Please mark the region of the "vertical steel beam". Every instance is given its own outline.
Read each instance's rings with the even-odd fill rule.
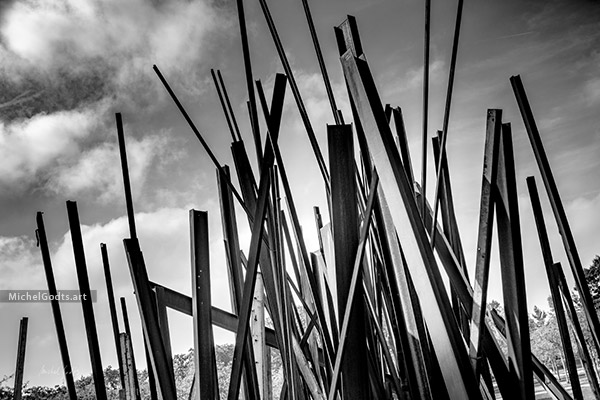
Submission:
[[[76,400],[77,396],[74,381],[63,321],[59,303],[57,299],[57,290],[51,261],[49,248],[43,218],[43,212],[38,212],[36,216],[37,228],[37,237],[39,242],[49,294],[52,296],[51,305],[59,346],[67,390],[69,395],[70,400]]]
[[[583,306],[598,354],[600,352],[600,324],[589,289],[587,285],[580,258],[559,192],[534,118],[521,78],[517,75],[510,78],[511,84],[534,152],[558,227],[578,290],[582,299]]]
[[[509,124],[502,124],[502,137],[498,161],[497,191],[493,195],[496,207],[502,283],[506,316],[509,370],[519,388],[520,399],[529,399],[534,397],[529,326],[525,288],[524,270],[516,182],[511,129]]]
[[[80,225],[76,201],[67,201],[66,203],[73,248],[74,257],[76,266],[84,320],[91,363],[96,397],[100,400],[106,400],[107,396],[104,378],[100,351],[92,301],[91,293]]]
[[[124,328],[128,338],[130,342],[130,351],[132,362],[133,370],[129,372],[133,376],[135,389],[134,394],[136,400],[140,400],[140,395],[139,384],[134,353],[131,332],[127,310],[126,301],[124,297],[120,297],[120,301],[123,320]],[[147,369],[149,380],[149,387],[151,395],[152,400],[156,399],[156,389],[154,383],[154,378],[151,370],[151,366],[148,362]]]
[[[218,399],[218,386],[214,386],[217,381],[211,310],[211,293],[208,224],[208,213],[190,209],[189,215],[190,223],[190,244],[192,280],[192,308],[194,324],[194,345],[195,373],[198,386],[198,399],[214,400]]]
[[[502,110],[487,110],[486,135],[480,204],[479,223],[477,245],[477,256],[475,264],[475,275],[472,312],[471,312],[472,320],[470,334],[470,356],[472,365],[477,377],[479,376],[480,358],[479,359],[482,337],[481,330],[484,324],[485,316],[490,261],[491,257],[491,245],[494,214],[493,196],[492,194],[497,175],[499,147],[501,131]]]
[[[347,302],[352,272],[349,268],[353,263],[354,254],[358,245],[358,212],[353,194],[357,190],[354,175],[354,151],[352,129],[351,125],[328,125],[328,145],[330,157],[332,221],[335,263],[337,282],[338,310],[344,310]],[[362,285],[358,285],[358,294],[353,297],[353,305],[350,317],[346,340],[347,345],[352,351],[344,353],[342,360],[342,391],[344,399],[370,399],[369,385],[365,369],[367,365],[364,318],[365,312],[362,294]]]
[[[111,321],[111,325],[115,342],[115,347],[118,360],[120,381],[122,389],[125,389],[125,378],[123,368],[123,358],[121,354],[122,350],[120,346],[119,327],[117,314],[114,293],[111,274],[110,270],[110,266],[106,244],[102,243],[100,245],[107,291]]]
[[[119,333],[119,345],[122,350],[120,354],[120,363],[123,367],[123,372],[125,379],[125,383],[123,387],[125,395],[125,400],[136,400],[136,389],[137,375],[135,371],[130,337],[125,333]]]
[[[15,371],[14,380],[14,388],[13,395],[15,400],[21,400],[22,396],[23,378],[27,335],[28,321],[28,317],[24,317],[20,319],[19,336],[17,351],[16,367]]]
[[[148,281],[148,277],[141,250],[137,239],[124,239],[124,245],[130,269],[133,284],[140,313],[144,335],[148,347],[150,358],[152,368],[156,374],[159,391],[163,399],[170,399],[176,397],[176,390],[173,376],[168,367],[169,363],[158,325],[158,319],[154,299]]]

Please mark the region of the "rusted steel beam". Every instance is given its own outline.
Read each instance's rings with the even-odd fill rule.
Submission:
[[[173,375],[169,370],[169,363],[159,328],[158,319],[153,293],[148,283],[148,276],[142,253],[139,247],[139,243],[137,239],[124,239],[124,245],[140,314],[145,340],[148,346],[149,355],[151,366],[154,372],[159,392],[163,399],[176,398],[176,390]]]
[[[539,196],[534,177],[530,176],[526,180],[539,239],[543,258],[550,289],[551,295],[558,324],[561,341],[569,375],[574,399],[582,399],[583,397],[576,365],[568,327],[559,287],[559,281],[555,272],[556,268],[552,255],[550,244],[544,219]]]
[[[519,214],[512,140],[512,135],[510,124],[502,124],[502,136],[498,161],[497,191],[493,194],[496,211],[498,227],[498,235],[503,294],[506,317],[509,369],[519,387],[519,391],[521,399],[529,399],[534,397],[534,390],[532,370],[529,328],[529,319],[526,300],[523,255],[521,239]]]
[[[597,352],[600,353],[600,324],[589,289],[575,242],[557,186],[531,109],[521,78],[517,75],[510,78],[511,83],[534,153],[557,224],[575,281],[576,285],[581,297],[586,317],[593,337]]]
[[[42,257],[49,295],[52,296],[51,305],[57,336],[66,385],[70,400],[76,400],[77,396],[74,381],[69,353],[63,321],[59,303],[57,295],[57,291],[45,227],[42,212],[38,212],[36,216],[37,229],[36,232]]]
[[[17,350],[17,355],[15,372],[14,377],[14,385],[13,396],[15,400],[22,400],[22,394],[23,380],[27,335],[28,321],[28,317],[24,317],[20,319],[19,336]]]
[[[491,245],[494,216],[493,192],[498,172],[498,159],[500,143],[502,121],[502,110],[495,110],[491,109],[487,111],[486,134],[480,203],[479,222],[477,244],[477,255],[475,265],[475,270],[473,300],[471,313],[470,346],[469,353],[473,369],[479,377],[480,352],[482,336],[481,331],[485,318],[490,261],[491,257]],[[433,215],[435,219],[435,206]]]
[[[134,399],[139,400],[141,397],[139,387],[139,383],[136,366],[135,356],[134,352],[130,326],[129,321],[126,300],[124,297],[120,297],[120,302],[125,332],[130,341],[130,345],[129,343],[133,370],[130,370],[130,379],[133,378],[134,389]],[[152,372],[151,366],[149,362],[147,362],[147,368],[151,398],[153,400],[157,398],[156,389],[154,381],[154,376]]]
[[[403,227],[397,230],[399,242],[411,250],[405,252],[407,266],[415,282],[415,287],[419,298],[431,302],[422,308],[429,330],[434,348],[440,362],[445,384],[451,397],[477,399],[481,397],[458,327],[454,319],[450,303],[428,238],[399,154],[383,112],[383,107],[367,63],[355,49],[340,48],[341,60],[349,91],[360,119],[373,160],[380,177],[381,185],[389,203],[397,206],[390,210],[395,227]]]
[[[198,386],[198,399],[218,399],[218,386],[214,386],[217,381],[213,332],[212,328],[210,266],[209,251],[208,220],[208,213],[190,209],[189,215],[190,223],[190,244],[192,279],[192,312],[193,316],[195,373]]]
[[[100,246],[104,270],[104,274],[106,283],[108,300],[111,319],[111,325],[115,342],[115,348],[118,360],[120,381],[122,389],[125,389],[125,379],[122,362],[124,358],[121,356],[122,348],[120,347],[119,328],[114,293],[111,274],[110,270],[110,266],[106,244],[101,243]]]
[[[351,125],[328,125],[329,168],[331,176],[331,193],[333,240],[334,246],[338,310],[344,310],[349,297],[349,291],[352,278],[352,271],[348,267],[352,264],[359,241],[358,212],[354,198],[351,194],[357,191],[354,173],[354,151],[352,129]],[[349,352],[345,352],[341,364],[342,386],[343,397],[349,399],[366,399],[370,398],[369,386],[365,369],[367,365],[367,347],[365,342],[364,319],[365,311],[362,293],[362,285],[357,288],[358,294],[352,297],[352,310],[348,320],[348,326],[345,339],[347,346],[353,350]],[[361,273],[358,279],[362,279]]]
[[[588,381],[593,392],[596,398],[600,398],[600,389],[596,372],[581,325],[571,296],[569,287],[567,284],[562,267],[560,263],[555,263],[553,266],[554,273],[558,281],[558,287],[565,305],[567,315],[573,327],[580,357],[586,373]]]
[[[74,255],[81,300],[83,314],[92,369],[96,397],[100,400],[106,400],[107,396],[104,378],[96,324],[92,302],[91,293],[81,231],[76,201],[67,201],[66,203]]]

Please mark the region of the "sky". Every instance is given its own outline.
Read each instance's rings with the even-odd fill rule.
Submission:
[[[116,296],[127,298],[139,368],[144,366],[139,318],[122,243],[128,232],[116,136],[115,111],[123,114],[139,239],[151,279],[190,295],[188,210],[208,210],[213,305],[230,309],[214,166],[152,71],[153,63],[160,68],[221,163],[233,165],[227,128],[210,75],[210,68],[221,69],[248,150],[253,150],[246,108],[247,96],[235,2],[228,0],[13,0],[0,3],[0,289],[45,289],[46,283],[35,235],[35,212],[43,210],[58,289],[78,289],[64,201],[77,200],[91,285],[99,294],[94,306],[104,366],[117,366],[99,247],[100,243],[107,243]],[[587,0],[509,0],[501,1],[465,1],[447,148],[458,223],[471,277],[474,268],[487,108],[502,108],[504,121],[512,122],[529,311],[535,305],[547,309],[548,286],[524,178],[536,176],[555,258],[562,263],[569,278],[568,265],[532,151],[509,82],[509,76],[521,74],[568,216],[584,267],[600,252],[597,229],[600,224],[600,38],[600,2]],[[333,31],[348,15],[356,16],[366,55],[383,102],[402,107],[416,176],[420,176],[421,148],[424,1],[411,0],[323,0],[310,3],[337,101],[347,117],[351,116]],[[32,385],[62,384],[59,350],[49,303],[0,304],[0,378],[14,373],[19,318],[30,317],[24,381]],[[326,161],[326,125],[333,122],[300,0],[281,0],[268,2]],[[280,142],[309,251],[318,249],[311,208],[317,204],[327,221],[324,187],[291,93],[287,91]],[[429,138],[441,127],[457,1],[432,1]],[[254,76],[263,82],[269,97],[276,72],[283,72],[257,0],[245,3]],[[61,303],[73,367],[77,377],[91,372],[80,303]],[[193,345],[191,318],[169,311],[173,353],[183,353]],[[494,241],[488,299],[502,300],[496,240]],[[249,234],[241,209],[237,209],[243,247],[247,250]],[[233,336],[215,328],[217,343],[231,342]],[[429,168],[427,190],[431,199],[435,176]],[[427,165],[433,165],[431,150]]]

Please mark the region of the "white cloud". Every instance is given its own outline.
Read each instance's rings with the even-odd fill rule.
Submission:
[[[79,110],[58,112],[49,115],[39,114],[28,120],[22,120],[11,123],[0,122],[0,183],[12,185],[12,189],[21,188],[29,183],[42,171],[54,162],[58,158],[76,155],[80,148],[80,141],[89,135],[99,122],[91,109]]]
[[[86,151],[66,165],[57,166],[45,188],[51,192],[60,193],[64,196],[78,196],[82,194],[93,194],[99,200],[106,203],[113,200],[122,198],[123,187],[119,153],[117,143],[105,143]],[[127,154],[130,177],[134,196],[139,195],[144,185],[151,165],[163,152],[167,141],[164,136],[149,136],[139,140],[132,138],[127,141]]]
[[[126,75],[131,78],[130,70],[139,72],[140,67],[151,74],[151,63],[156,63],[168,69],[178,69],[187,68],[198,59],[206,43],[207,34],[224,22],[222,15],[205,1],[172,1],[158,4],[145,0],[130,0],[125,2],[116,0],[59,0],[52,2],[33,0],[16,1],[6,12],[1,32],[6,47],[16,55],[42,70],[49,71],[59,67],[77,68],[90,61],[99,60],[117,68],[119,79]]]

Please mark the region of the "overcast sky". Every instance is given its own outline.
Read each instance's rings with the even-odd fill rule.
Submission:
[[[188,209],[209,211],[214,305],[230,308],[214,167],[151,70],[157,63],[221,162],[232,166],[229,134],[210,76],[210,68],[221,69],[254,164],[246,107],[247,98],[236,9],[233,1],[133,0],[13,0],[0,4],[0,289],[45,289],[45,279],[34,233],[36,211],[44,211],[58,289],[78,289],[64,201],[75,199],[78,203],[92,288],[98,290],[98,302],[94,304],[104,366],[116,363],[99,248],[101,241],[108,244],[116,295],[127,297],[139,366],[144,366],[138,316],[121,239],[128,236],[113,113],[123,113],[139,236],[151,280],[190,294]],[[535,305],[547,308],[548,289],[525,183],[526,176],[536,175],[556,259],[569,269],[509,81],[510,75],[522,75],[585,267],[599,251],[597,228],[600,224],[600,130],[600,3],[592,0],[465,1],[448,143],[448,156],[460,230],[469,269],[474,264],[486,114],[487,108],[503,108],[505,120],[513,123],[529,310]],[[403,108],[415,171],[420,171],[421,103],[424,1],[411,0],[323,0],[310,3],[339,105],[350,116],[333,30],[349,14],[356,16],[368,60],[383,101]],[[25,379],[32,384],[61,384],[59,350],[49,304],[0,304],[0,377],[14,372],[19,318],[30,317]],[[326,123],[333,123],[300,0],[277,0],[269,4],[326,159]],[[318,204],[326,216],[323,184],[292,97],[288,91],[280,141],[310,251],[318,248],[311,209]],[[430,136],[441,127],[456,1],[433,1],[432,26]],[[282,71],[257,0],[245,1],[254,76],[264,82],[269,97],[275,73]],[[80,303],[61,303],[75,375],[91,373]],[[190,318],[170,312],[174,354],[184,352],[193,344]],[[489,298],[502,301],[495,242]],[[231,341],[231,336],[216,328],[217,342]],[[239,213],[244,243],[249,236],[244,217]],[[434,175],[429,173],[428,194],[432,195]]]

